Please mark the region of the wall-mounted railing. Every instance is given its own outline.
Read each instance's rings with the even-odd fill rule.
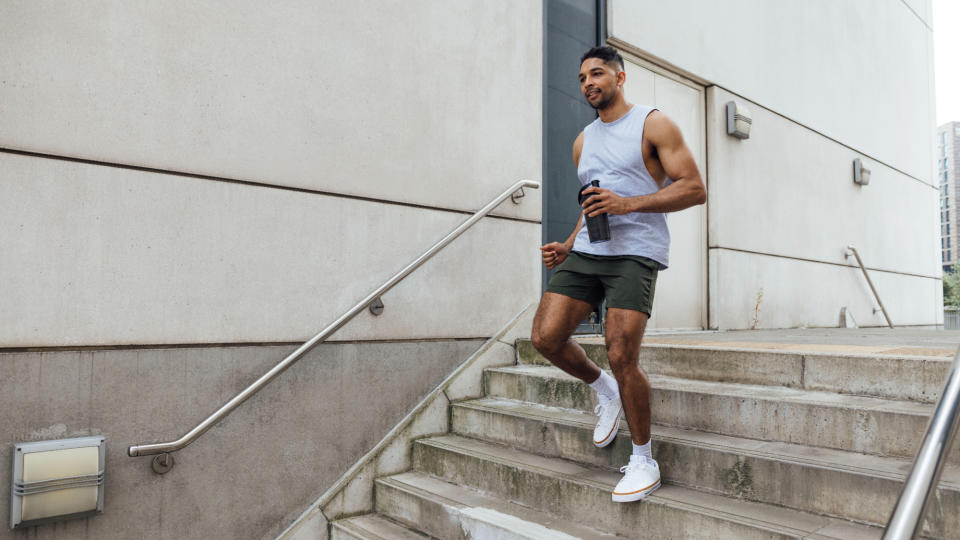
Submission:
[[[862,260],[856,249],[852,246],[848,246],[845,255],[848,259],[850,255],[854,256],[879,306],[890,328],[895,328],[882,302]]]
[[[520,180],[503,192],[392,277],[291,354],[181,437],[173,441],[159,443],[129,446],[128,455],[132,457],[148,455],[157,455],[152,464],[153,470],[161,474],[168,471],[174,463],[171,453],[180,450],[191,443],[300,359],[308,352],[326,339],[366,308],[376,312],[384,309],[380,297],[497,207],[509,197],[516,205],[523,196],[523,188],[539,189],[540,183],[530,180]]]

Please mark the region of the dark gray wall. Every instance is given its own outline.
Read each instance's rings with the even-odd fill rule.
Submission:
[[[393,427],[416,403],[480,346],[479,339],[417,342],[322,344],[188,447],[177,453],[175,468],[161,477],[150,470],[151,457],[127,458],[126,446],[176,439],[293,350],[295,346],[263,346],[26,352],[0,352],[0,486],[10,486],[11,451],[13,443],[80,436],[106,435],[107,451],[103,515],[14,531],[9,528],[9,489],[0,500],[0,539],[185,539],[256,538],[278,533]]]
[[[563,241],[571,234],[579,216],[576,196],[580,186],[572,159],[572,144],[582,128],[596,118],[596,112],[583,99],[577,78],[580,57],[587,49],[600,43],[599,15],[603,9],[597,0],[545,0],[544,7],[545,20],[544,31],[544,155],[543,242]],[[551,272],[544,269],[544,287]]]

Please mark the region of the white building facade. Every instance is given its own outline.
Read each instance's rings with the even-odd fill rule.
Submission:
[[[960,174],[960,165],[957,160],[960,156],[960,122],[949,122],[938,127],[936,134],[936,177],[940,191],[940,216],[941,258],[944,273],[949,271],[954,264],[960,260],[960,246],[955,245],[958,237],[956,226],[960,220],[955,208],[956,199],[957,179]],[[951,220],[951,210],[954,217]]]

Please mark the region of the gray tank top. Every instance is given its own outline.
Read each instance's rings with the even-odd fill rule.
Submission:
[[[631,197],[650,194],[660,190],[659,186],[647,170],[643,160],[642,147],[644,125],[646,118],[655,108],[638,105],[634,105],[624,116],[610,123],[602,122],[600,117],[584,128],[584,138],[578,168],[579,181],[584,185],[595,179],[599,180],[601,188],[609,189],[623,197]],[[575,240],[573,250],[583,253],[606,256],[643,256],[658,262],[663,270],[668,267],[669,259],[669,233],[664,213],[635,213],[609,216],[611,239],[605,243],[590,244],[585,221]]]

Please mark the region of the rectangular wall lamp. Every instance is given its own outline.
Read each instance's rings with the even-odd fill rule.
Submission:
[[[105,452],[105,438],[100,436],[14,444],[11,507],[11,528],[21,528],[50,522],[82,517],[103,511]]]

